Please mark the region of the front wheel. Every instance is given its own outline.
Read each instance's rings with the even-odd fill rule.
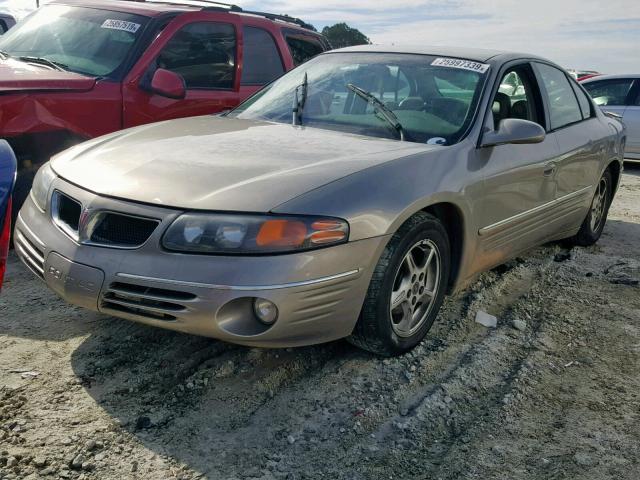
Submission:
[[[437,218],[424,212],[419,212],[406,221],[390,240],[379,260],[374,271],[360,316],[353,332],[347,340],[359,347],[381,355],[389,356],[403,353],[411,349],[422,340],[431,327],[443,302],[450,269],[450,245],[445,228]]]
[[[612,198],[613,190],[612,177],[610,171],[606,170],[600,179],[593,198],[590,209],[579,231],[572,240],[572,243],[579,246],[589,246],[595,244],[600,237],[604,228]]]

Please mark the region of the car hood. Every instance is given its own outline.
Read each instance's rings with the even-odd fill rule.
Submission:
[[[86,91],[91,90],[94,86],[96,81],[94,78],[71,72],[53,70],[46,67],[36,66],[10,58],[0,63],[0,94],[5,93],[13,93],[31,91]]]
[[[64,152],[52,160],[52,166],[58,175],[75,184],[99,194],[153,204],[189,209],[265,212],[299,195],[365,168],[400,157],[442,147],[367,137],[320,129],[208,116],[157,123],[119,132],[87,142]]]

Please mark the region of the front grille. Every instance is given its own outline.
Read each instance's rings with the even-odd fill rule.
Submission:
[[[60,192],[55,191],[52,203],[54,211],[54,219],[59,226],[66,230],[77,234],[79,227],[80,218],[82,211],[82,207],[80,203],[64,194]]]
[[[89,242],[107,246],[136,247],[145,243],[151,235],[159,223],[157,220],[150,219],[109,212],[99,213],[100,217],[91,234]]]
[[[150,287],[120,282],[115,282],[110,285],[102,297],[101,310],[110,310],[157,320],[172,321],[177,319],[177,314],[188,311],[186,304],[197,299],[196,295],[187,292]]]
[[[14,245],[22,260],[36,275],[43,279],[44,279],[44,263],[45,265],[44,253],[35,243],[31,241],[17,228],[14,240]]]

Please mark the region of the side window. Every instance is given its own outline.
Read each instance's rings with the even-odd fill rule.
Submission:
[[[536,99],[536,95],[530,67],[521,66],[506,72],[502,79],[497,93],[492,104],[492,110],[496,129],[503,119],[511,118],[527,120],[543,124],[539,117]]]
[[[542,79],[546,92],[549,107],[550,129],[554,130],[579,121],[583,119],[581,111],[575,94],[565,73],[559,69],[545,64],[536,63],[536,67]]]
[[[633,103],[634,106],[640,106],[640,80],[636,80],[636,90],[637,92],[635,100]]]
[[[168,41],[156,60],[156,67],[172,71],[182,76],[188,89],[233,89],[236,61],[236,37],[234,27],[229,24],[206,22],[199,22],[186,25]]]
[[[583,118],[584,119],[590,118],[592,115],[591,102],[588,97],[582,89],[574,82],[570,82],[572,87],[573,88],[579,103]]]
[[[7,30],[8,30],[4,21],[0,20],[0,35],[4,34]]]
[[[607,80],[585,83],[583,85],[598,106],[625,106],[627,97],[633,83],[633,79],[620,79],[618,80]]]
[[[307,35],[291,30],[285,30],[285,38],[294,62],[295,66],[297,66],[323,52],[325,49],[320,40],[311,35]]]
[[[243,30],[243,59],[241,85],[266,85],[283,74],[284,70],[281,58],[273,37],[266,31],[260,28],[245,26]]]

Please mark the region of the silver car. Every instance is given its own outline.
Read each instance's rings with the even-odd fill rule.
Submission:
[[[636,75],[603,75],[586,80],[581,83],[594,100],[603,110],[611,112],[620,116],[627,129],[627,140],[625,157],[627,161],[640,162],[640,74]]]
[[[576,245],[590,245],[598,240],[619,182],[625,133],[621,122],[602,113],[567,73],[549,61],[527,55],[464,49],[359,46],[323,54],[290,72],[225,116],[205,116],[159,123],[122,131],[81,144],[56,156],[38,172],[31,194],[20,213],[15,230],[15,246],[24,263],[54,291],[71,303],[117,317],[251,346],[279,347],[312,344],[345,337],[358,346],[383,355],[401,354],[419,343],[433,324],[445,294],[465,287],[477,275],[540,243],[568,238]],[[500,90],[506,79],[523,87],[508,94]]]

